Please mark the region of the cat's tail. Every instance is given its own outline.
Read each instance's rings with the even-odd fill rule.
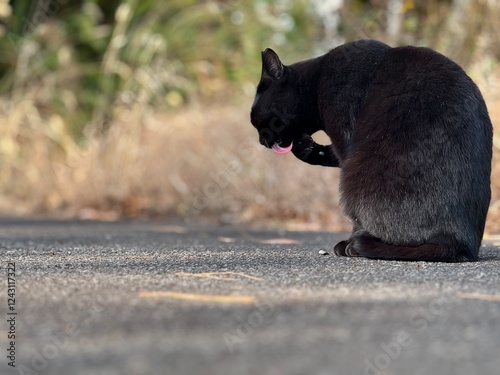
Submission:
[[[455,262],[478,261],[478,248],[473,248],[449,236],[438,236],[419,246],[402,246],[389,244],[368,234],[361,234],[353,237],[347,242],[344,250],[344,254],[340,254],[336,246],[335,252],[339,255],[356,256],[356,255],[374,259],[396,260],[419,261],[446,262]]]

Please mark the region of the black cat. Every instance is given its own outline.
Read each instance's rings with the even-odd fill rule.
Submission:
[[[259,130],[260,143],[281,153],[291,150],[296,157],[308,163],[341,168],[340,185],[342,207],[353,223],[353,231],[350,238],[337,244],[334,249],[335,254],[345,256],[361,256],[380,259],[456,262],[477,260],[490,199],[490,183],[492,148],[492,125],[482,96],[476,85],[457,64],[431,49],[408,46],[395,48],[373,40],[361,40],[339,46],[323,56],[285,66],[274,51],[267,49],[262,53],[262,73],[251,112],[251,123]],[[329,146],[317,145],[310,136],[320,130],[325,131],[333,143]]]

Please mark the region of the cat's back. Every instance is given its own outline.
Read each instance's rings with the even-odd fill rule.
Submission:
[[[425,47],[406,46],[387,49],[373,77],[371,94],[386,96],[390,95],[399,96],[419,97],[421,100],[430,99],[435,103],[435,99],[443,101],[446,97],[452,97],[455,101],[468,96],[481,97],[477,87],[460,66],[445,56],[431,49]]]
[[[465,146],[473,140],[487,145],[491,126],[485,103],[479,90],[475,84],[460,66],[440,53],[424,47],[407,46],[388,49],[374,74],[367,94],[366,100],[355,127],[352,142],[353,147],[365,141],[373,146],[378,140],[378,146],[386,146],[388,150],[395,149],[402,151],[413,146],[423,146],[419,143],[430,138],[436,139],[441,136],[458,146],[464,146],[463,151],[467,151]],[[469,142],[463,142],[466,137]]]

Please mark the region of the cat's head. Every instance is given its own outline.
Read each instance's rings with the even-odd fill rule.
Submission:
[[[260,143],[266,147],[276,149],[278,145],[283,149],[290,148],[294,140],[303,133],[298,126],[299,118],[299,107],[300,99],[298,90],[295,87],[293,73],[290,67],[283,65],[278,56],[272,49],[266,49],[262,54],[262,72],[260,81],[257,87],[256,95],[251,110],[251,122],[258,131]]]

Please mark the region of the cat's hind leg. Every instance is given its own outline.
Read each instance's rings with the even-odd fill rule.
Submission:
[[[344,250],[345,256],[351,256],[350,253],[373,259],[395,260],[418,261],[453,262],[478,261],[478,249],[474,249],[464,243],[459,241],[452,236],[446,235],[435,236],[425,243],[419,246],[405,246],[388,244],[364,231],[358,232],[349,239],[349,243]]]
[[[346,249],[349,244],[350,241],[348,240],[343,240],[345,241],[341,241],[334,246],[334,251],[335,255],[340,256],[348,256],[346,253]]]
[[[349,239],[350,240],[345,240],[338,243],[334,246],[334,251],[335,255],[339,256],[354,257],[361,256],[355,250],[351,244],[351,240]]]

